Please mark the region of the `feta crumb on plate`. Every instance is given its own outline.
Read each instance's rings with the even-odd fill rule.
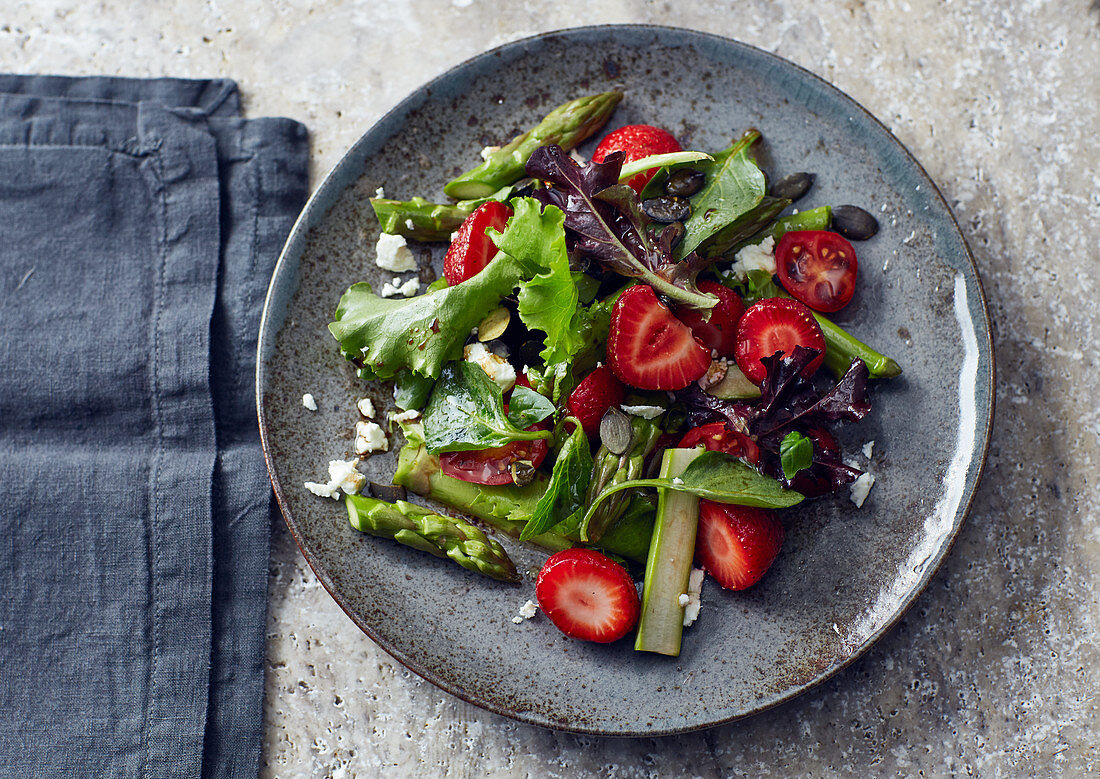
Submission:
[[[516,624],[521,624],[526,620],[533,618],[536,615],[538,607],[536,603],[531,600],[527,600],[520,608],[518,614],[512,618],[512,622]]]
[[[388,440],[384,432],[378,424],[368,421],[358,421],[355,428],[356,435],[355,446],[356,453],[361,455],[375,452],[388,450]]]
[[[501,388],[502,392],[507,392],[515,385],[516,377],[515,370],[507,360],[500,356],[489,351],[483,343],[478,342],[464,346],[463,356],[465,360],[479,365],[492,380]]]
[[[863,444],[862,451],[865,457],[869,459],[872,457],[875,441],[871,440]]]
[[[311,411],[317,411],[318,407],[314,396],[310,393],[305,393],[302,397],[302,405],[307,409]]]
[[[630,415],[640,417],[646,419],[653,419],[665,412],[665,409],[659,406],[645,405],[621,405],[621,410]]]
[[[407,297],[411,297],[415,295],[419,292],[419,281],[415,276],[404,282],[403,283],[399,277],[395,277],[391,282],[384,282],[380,295],[381,297],[386,298],[401,296]]]
[[[376,198],[382,199],[385,198],[385,193],[383,188],[384,187],[380,186],[376,188],[375,194]]]
[[[865,472],[850,485],[850,500],[859,508],[861,508],[868,495],[871,488],[875,482],[875,476],[869,472]]]
[[[329,481],[325,484],[310,482],[304,484],[305,488],[317,496],[338,499],[340,490],[349,495],[358,494],[366,483],[366,477],[357,470],[357,460],[344,461],[340,460],[329,461]]]
[[[701,590],[705,572],[701,569],[693,568],[689,575],[688,592],[680,594],[678,599],[679,603],[685,610],[683,621],[684,626],[690,626],[698,617],[701,607]]]
[[[361,398],[356,405],[358,410],[361,415],[368,418],[373,418],[375,415],[375,409],[372,400],[369,398]]]
[[[399,235],[393,235],[386,233],[381,233],[376,244],[376,263],[379,268],[396,272],[406,272],[418,270],[415,259],[407,245],[405,238]]]
[[[769,235],[759,244],[747,246],[737,252],[730,270],[738,274],[744,274],[751,270],[764,270],[771,274],[775,273],[777,268],[774,256],[774,239]]]

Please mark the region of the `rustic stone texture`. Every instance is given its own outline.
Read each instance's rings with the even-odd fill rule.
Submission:
[[[987,470],[970,517],[944,567],[898,627],[852,667],[810,694],[750,720],[697,734],[659,739],[610,740],[564,735],[516,723],[465,704],[413,676],[358,632],[309,573],[281,524],[273,533],[264,774],[269,776],[484,775],[568,777],[612,772],[617,776],[841,775],[1080,775],[1099,770],[1100,608],[1100,532],[1096,510],[1100,461],[1097,365],[1100,196],[1100,79],[1100,6],[1090,0],[1002,3],[995,0],[855,0],[826,4],[800,0],[676,3],[619,2],[604,4],[562,0],[548,7],[467,0],[309,3],[304,0],[135,6],[110,0],[88,6],[61,2],[12,4],[0,24],[0,68],[19,72],[197,76],[224,75],[240,80],[250,115],[291,115],[312,128],[314,182],[376,118],[425,79],[488,47],[543,30],[597,22],[651,22],[695,28],[734,37],[786,57],[838,85],[883,120],[923,163],[955,211],[982,273],[995,326],[999,405]]]

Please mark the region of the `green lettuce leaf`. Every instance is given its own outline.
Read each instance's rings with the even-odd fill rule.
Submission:
[[[573,432],[565,439],[554,465],[550,479],[545,492],[539,500],[532,515],[519,536],[521,541],[545,532],[560,523],[567,526],[572,525],[584,512],[587,488],[593,469],[593,461],[587,436],[576,419],[570,418],[574,423]]]
[[[522,285],[518,295],[518,311],[521,321],[529,328],[545,332],[545,346],[540,355],[548,365],[569,361],[585,343],[582,334],[582,323],[586,316],[585,309],[578,306],[579,297],[578,282],[582,274],[571,272],[565,240],[564,213],[556,207],[548,206],[544,209],[532,197],[513,200],[514,213],[502,234],[492,230],[489,234],[501,252],[541,269],[534,277]]]
[[[365,379],[392,379],[402,370],[408,370],[425,378],[438,379],[444,363],[461,357],[463,343],[472,329],[517,286],[528,279],[537,269],[521,259],[500,255],[481,272],[460,284],[406,299],[389,299],[376,296],[367,282],[353,284],[341,297],[330,331],[339,342],[345,357],[360,366],[360,376]]]
[[[493,448],[517,441],[549,438],[553,434],[548,430],[527,431],[516,425],[505,412],[500,387],[488,377],[479,365],[460,360],[445,366],[423,413],[423,426],[427,450],[432,453]],[[526,417],[537,416],[533,401],[524,405]],[[553,412],[553,406],[546,401],[542,407],[545,411],[543,418]]]

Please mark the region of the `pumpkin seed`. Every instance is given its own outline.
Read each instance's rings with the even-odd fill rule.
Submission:
[[[796,172],[788,175],[772,185],[770,195],[777,198],[784,198],[796,201],[805,195],[814,183],[815,178],[814,174],[806,172]]]
[[[665,192],[669,195],[682,198],[687,198],[697,193],[703,186],[705,182],[705,174],[695,169],[683,168],[672,173],[664,185]]]
[[[629,417],[616,407],[610,407],[601,420],[599,431],[602,443],[610,452],[616,455],[621,455],[628,451],[633,441],[633,430]]]
[[[509,324],[511,319],[511,312],[506,308],[502,306],[495,309],[485,316],[478,325],[478,340],[482,342],[490,341],[502,336]]]
[[[876,234],[879,229],[878,221],[868,212],[863,209],[853,205],[842,205],[832,208],[831,228],[850,240],[867,240]]]
[[[687,200],[677,197],[665,195],[642,201],[642,209],[653,220],[660,223],[666,223],[681,222],[687,219],[691,214],[691,205]]]
[[[407,492],[405,487],[391,484],[382,484],[373,482],[369,482],[369,494],[373,497],[392,503],[407,498]]]

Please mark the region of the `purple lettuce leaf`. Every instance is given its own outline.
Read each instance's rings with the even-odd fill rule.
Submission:
[[[625,277],[638,279],[653,286],[656,291],[679,303],[706,309],[713,307],[717,298],[699,291],[695,284],[695,277],[710,261],[699,258],[679,264],[672,258],[670,241],[652,241],[648,229],[651,220],[642,211],[639,198],[633,190],[617,181],[624,156],[619,152],[611,154],[602,163],[590,162],[580,165],[555,144],[535,149],[525,166],[527,174],[552,186],[536,190],[534,197],[544,205],[553,205],[564,211],[567,236],[571,247]]]

